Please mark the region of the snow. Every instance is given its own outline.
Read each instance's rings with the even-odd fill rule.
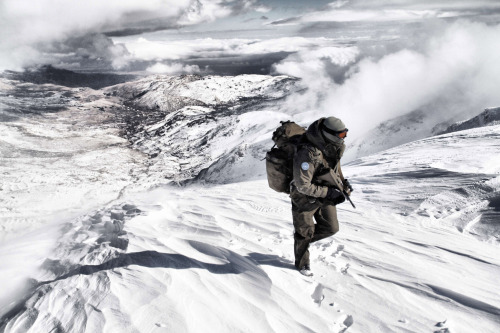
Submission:
[[[29,311],[12,321],[6,331],[16,331],[14,323],[30,320],[31,331],[48,331],[56,322],[67,331],[80,331],[89,323],[105,331],[207,331],[240,332],[256,330],[274,332],[310,330],[316,332],[332,331],[339,332],[352,326],[352,331],[429,331],[439,322],[445,321],[449,330],[494,332],[499,325],[500,299],[493,291],[496,287],[496,278],[500,272],[497,247],[443,227],[426,225],[422,217],[405,218],[358,197],[356,211],[346,205],[340,208],[341,232],[333,238],[312,245],[314,278],[303,278],[292,266],[293,237],[290,226],[290,205],[285,195],[271,192],[263,180],[211,187],[163,188],[126,198],[142,212],[129,218],[122,208],[127,204],[121,200],[100,211],[103,216],[124,211],[125,234],[118,237],[129,239],[128,249],[124,250],[98,240],[105,231],[100,222],[87,216],[71,222],[72,227],[60,237],[57,252],[51,256],[53,268],[62,266],[64,274],[47,272],[38,278],[42,285],[28,303],[39,312],[36,318],[28,319]]]
[[[206,84],[194,76],[180,85],[191,102],[141,120],[143,124],[129,133],[130,145],[122,137],[111,112],[98,109],[116,104],[121,112],[139,112],[146,105],[138,102],[130,109],[120,108],[119,101],[98,91],[70,91],[80,96],[80,102],[66,110],[40,116],[25,116],[3,124],[1,172],[9,177],[2,186],[1,198],[9,209],[0,211],[2,231],[0,281],[5,290],[0,296],[0,327],[3,332],[212,332],[497,332],[500,327],[500,296],[497,291],[500,274],[498,208],[500,195],[499,124],[425,138],[351,161],[342,167],[355,189],[352,198],[358,209],[346,203],[339,206],[340,233],[311,245],[313,277],[304,277],[293,266],[293,233],[290,198],[268,188],[261,160],[264,149],[272,146],[269,137],[277,122],[286,116],[279,107],[279,100],[287,94],[275,92],[255,93],[261,105],[241,104],[239,90],[218,99],[233,102],[221,114],[199,87],[189,95],[186,85]],[[211,77],[224,91],[228,82],[247,82],[248,87],[269,80],[287,86],[286,80],[243,76],[235,79]],[[128,83],[103,90],[132,93],[138,87]],[[85,105],[86,112],[79,112],[78,106]],[[157,158],[146,157],[158,150]],[[158,100],[158,94],[151,94],[152,100]],[[9,96],[0,96],[10,104]],[[186,126],[197,120],[197,126]]]
[[[44,97],[47,90],[61,88],[47,85],[38,87],[32,84],[25,96],[12,96],[2,100],[19,114],[6,107],[0,110],[1,115],[12,116],[12,120],[0,123],[1,136],[0,141],[0,169],[2,173],[1,197],[2,207],[0,211],[1,227],[0,239],[6,239],[15,234],[31,231],[55,220],[63,220],[73,216],[77,216],[108,201],[116,199],[118,192],[132,182],[133,176],[131,170],[140,166],[143,156],[127,147],[127,141],[119,136],[118,130],[104,125],[110,116],[102,112],[91,110],[90,105],[93,109],[107,105],[107,101],[100,104],[96,101],[96,94],[91,91],[65,90],[79,97],[80,103],[65,110],[22,116],[22,108],[37,107],[42,99],[50,107],[51,100]],[[57,96],[56,104],[61,103]],[[89,108],[82,113],[84,106]]]

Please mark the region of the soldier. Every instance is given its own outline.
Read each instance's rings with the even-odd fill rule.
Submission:
[[[311,124],[308,128],[305,135],[306,139],[299,145],[293,160],[293,179],[291,183],[290,194],[292,205],[292,211],[294,230],[294,243],[295,267],[304,275],[309,276],[313,275],[310,268],[309,249],[309,244],[333,235],[339,230],[337,216],[336,205],[345,201],[344,190],[349,195],[352,188],[347,180],[343,178],[340,166],[340,160],[345,149],[344,139],[347,134],[348,130],[340,119],[333,117],[319,119]]]

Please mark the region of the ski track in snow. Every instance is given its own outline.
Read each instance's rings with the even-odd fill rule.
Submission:
[[[253,121],[243,115],[238,121],[250,144],[216,131],[213,138],[228,150],[215,152],[209,163],[195,160],[191,166],[195,171],[207,166],[203,180],[212,181],[218,173],[227,184],[209,184],[191,183],[186,186],[159,185],[153,190],[122,190],[124,184],[144,181],[149,185],[168,160],[169,141],[190,138],[195,132],[180,132],[177,124],[174,133],[134,143],[136,148],[143,142],[142,152],[163,150],[162,159],[143,169],[146,174],[129,173],[128,168],[106,171],[104,180],[113,180],[116,174],[127,171],[127,179],[110,187],[109,193],[116,192],[112,200],[101,196],[102,208],[93,207],[75,218],[67,218],[59,231],[54,251],[41,251],[31,264],[40,266],[16,292],[5,308],[1,309],[0,331],[7,332],[256,332],[497,332],[500,327],[500,297],[497,291],[500,262],[498,255],[498,228],[495,224],[500,184],[498,156],[500,125],[443,135],[414,142],[354,161],[343,167],[355,188],[353,199],[358,207],[355,211],[347,203],[339,206],[340,233],[310,246],[314,277],[303,277],[293,267],[293,232],[290,200],[286,195],[272,192],[260,175],[258,151],[267,127],[249,128]],[[10,242],[0,248],[1,257],[23,260],[34,250],[48,248],[46,234],[24,234],[25,242]],[[195,97],[181,84],[181,98],[175,101],[140,95],[148,103],[182,103]],[[104,152],[107,164],[117,157],[142,166],[140,158],[128,160],[131,149],[119,146],[123,153]],[[10,181],[3,191],[26,193],[26,184]],[[164,127],[171,115],[141,133],[146,134]],[[69,155],[80,157],[71,144],[58,148],[58,154],[69,148]],[[226,87],[228,83],[219,84],[195,79],[193,84]],[[199,116],[198,110],[182,107],[182,117],[189,115]],[[177,155],[172,171],[190,156]],[[10,138],[9,144],[25,144],[21,136]],[[214,102],[210,94],[199,97],[206,105]],[[485,157],[478,160],[474,154],[479,145]],[[10,203],[12,208],[23,207],[17,198]],[[32,131],[45,129],[44,123],[28,128]],[[228,102],[232,96],[221,95],[217,98]],[[85,178],[74,185],[84,187]],[[254,176],[249,182],[243,172]],[[28,217],[21,216],[23,223],[28,224]],[[112,129],[106,135],[117,135]]]

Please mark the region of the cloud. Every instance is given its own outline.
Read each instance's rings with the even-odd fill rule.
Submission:
[[[322,103],[336,87],[335,78],[338,74],[343,75],[342,71],[354,63],[359,55],[359,48],[353,47],[318,45],[314,48],[304,48],[296,53],[289,56],[284,60],[274,65],[272,70],[276,74],[284,74],[296,77],[301,78],[308,91],[304,94],[294,95],[289,98],[285,107],[288,111],[288,113],[297,114],[312,110],[317,111],[322,108]],[[334,73],[335,69],[342,69],[338,72]],[[338,82],[343,79],[337,78]],[[314,112],[315,115],[320,112]]]
[[[83,1],[73,0],[1,0],[0,5],[0,71],[6,69],[21,69],[29,65],[48,63],[57,64],[62,55],[66,61],[73,62],[67,59],[74,50],[69,51],[65,54],[51,53],[52,44],[59,44],[54,47],[62,49],[61,44],[80,38],[103,40],[103,38],[95,38],[97,34],[108,31],[117,34],[136,33],[142,31],[153,31],[160,28],[197,24],[201,22],[211,21],[240,12],[252,9],[255,4],[254,0],[231,1],[227,0],[180,0],[176,1],[162,0],[87,0]],[[114,52],[119,52],[118,59],[107,59],[110,64],[114,63],[118,68],[123,67],[124,52],[110,46],[109,50],[103,53],[110,56]]]
[[[341,67],[347,66],[355,61],[359,52],[357,47],[331,46],[325,46],[314,49],[304,48],[297,53],[290,56],[286,59],[278,64],[275,65],[275,71],[281,73],[285,73],[289,75],[303,78],[312,75],[317,79],[324,78],[330,79],[324,67],[328,64],[332,64]]]
[[[296,25],[302,22],[302,18],[301,16],[297,16],[295,17],[284,18],[276,20],[275,20],[269,23],[268,24],[268,25],[281,26],[292,25]]]
[[[199,67],[196,65],[185,65],[178,63],[172,63],[168,64],[162,63],[157,63],[145,69],[147,72],[157,74],[166,74],[170,75],[181,74],[196,74],[201,72]]]
[[[326,38],[285,37],[270,39],[241,39],[237,38],[229,39],[219,39],[207,38],[187,40],[174,40],[170,41],[162,38],[159,40],[149,40],[143,37],[127,37],[125,38],[115,38],[115,46],[122,46],[130,52],[130,56],[127,56],[128,61],[153,61],[157,62],[166,61],[189,61],[195,59],[218,59],[232,61],[250,56],[273,54],[282,52],[289,53],[298,52],[302,50],[314,50],[320,47],[327,47],[336,43],[334,40]]]
[[[178,20],[181,25],[195,24],[203,22],[209,22],[214,21],[219,18],[225,17],[230,15],[232,11],[221,2],[216,1],[194,0],[190,5],[185,11],[181,18]]]
[[[391,0],[379,0],[375,2],[370,0],[350,0],[345,7],[348,7],[354,9],[393,9],[397,8],[401,9],[414,10],[430,9],[435,10],[451,10],[466,11],[482,9],[490,9],[499,7],[498,1],[494,0],[456,0],[452,1],[444,0],[413,0],[409,1]],[[331,7],[335,7],[333,2]]]
[[[500,11],[500,3],[496,0],[482,0],[476,1],[466,0],[458,1],[420,0],[408,1],[386,0],[377,1],[361,0],[353,0],[349,1],[340,0],[329,3],[327,6],[315,11],[305,13],[299,16],[287,17],[269,23],[276,26],[283,25],[304,25],[322,22],[362,22],[413,21],[425,19],[442,19],[454,17],[484,17],[497,15]]]
[[[203,69],[200,73],[218,73],[235,75],[243,73],[270,74],[272,64],[283,59],[289,54],[306,50],[314,52],[320,48],[325,52],[324,57],[329,57],[328,47],[338,44],[335,40],[327,38],[286,37],[266,39],[247,39],[239,38],[225,39],[203,38],[180,40],[173,40],[163,37],[160,33],[156,33],[151,40],[144,37],[133,36],[114,38],[113,46],[122,48],[128,52],[115,60],[115,62],[126,63],[122,68],[137,71],[148,70],[157,63],[166,64],[181,63],[184,67],[176,67],[176,72],[188,74],[194,72],[189,66],[196,65]],[[187,71],[177,71],[181,68],[185,68]]]
[[[189,0],[181,0],[174,3],[168,1],[156,0],[143,1],[133,0],[114,0],[102,1],[96,0],[78,1],[56,0],[39,0],[35,2],[24,0],[4,0],[2,4],[3,17],[5,21],[1,24],[3,37],[9,37],[7,33],[17,33],[16,41],[29,44],[44,41],[50,41],[71,36],[75,33],[85,31],[98,32],[108,26],[112,26],[114,22],[132,20],[131,16],[139,17],[144,20],[161,17],[177,17],[189,4]]]
[[[254,7],[255,12],[256,11],[262,13],[267,13],[271,11],[272,9],[271,7],[263,4],[259,4]]]
[[[56,0],[39,0],[34,2],[26,0],[3,0],[1,4],[0,37],[0,69],[19,69],[32,64],[57,61],[58,53],[50,54],[52,44],[60,44],[53,47],[62,49],[62,43],[69,40],[68,47],[72,40],[90,35],[94,36],[101,31],[120,25],[127,21],[140,19],[149,19],[161,17],[168,18],[178,17],[188,4],[188,0],[182,0],[172,3],[168,1],[158,0],[141,1],[135,0],[114,0],[102,1],[96,0],[78,1]]]
[[[442,18],[453,17],[463,15],[463,13],[457,12],[443,12],[435,10],[417,10],[395,9],[369,10],[358,10],[337,9],[328,11],[311,13],[300,18],[302,23],[329,21],[338,22],[369,21],[373,22],[382,21],[391,21],[414,20],[437,18]]]
[[[305,86],[310,88],[308,92],[300,96],[295,96],[287,106],[305,122],[311,121],[321,116],[335,115],[341,117],[351,130],[352,135],[360,135],[386,120],[417,110],[423,110],[437,119],[442,120],[450,119],[459,115],[465,116],[474,114],[486,107],[500,105],[500,96],[497,91],[500,84],[500,41],[500,26],[460,20],[449,25],[443,24],[439,34],[435,35],[434,25],[430,36],[412,49],[406,48],[376,58],[360,53],[354,59],[355,53],[343,62],[335,62],[335,67],[343,70],[344,80],[340,82],[328,74],[328,64],[332,65],[331,57],[326,61],[325,55],[311,53],[306,56],[292,55],[275,66],[277,72],[295,75],[303,78]]]

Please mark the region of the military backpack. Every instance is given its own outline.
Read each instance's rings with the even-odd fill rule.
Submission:
[[[297,146],[305,140],[306,129],[291,121],[282,121],[281,124],[273,133],[272,139],[275,144],[266,154],[266,168],[268,183],[271,188],[278,192],[290,193],[290,183],[293,178],[293,158],[297,150]]]

